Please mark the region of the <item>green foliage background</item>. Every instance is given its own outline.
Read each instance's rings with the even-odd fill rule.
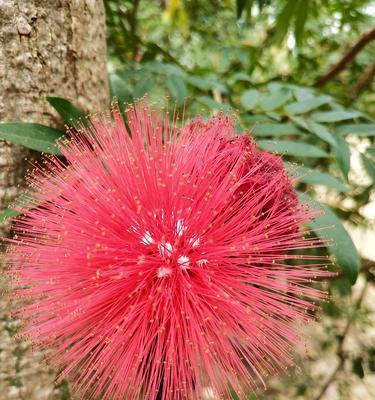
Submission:
[[[268,398],[338,399],[371,398],[375,395],[375,336],[373,329],[375,310],[371,305],[374,295],[375,262],[358,253],[349,233],[353,227],[366,230],[375,239],[374,217],[367,212],[375,203],[375,35],[368,40],[358,53],[354,54],[339,72],[321,82],[330,67],[338,63],[349,49],[375,26],[375,2],[367,0],[222,0],[106,0],[110,90],[121,104],[146,95],[158,104],[167,94],[180,111],[191,117],[224,111],[236,114],[238,132],[251,131],[262,148],[281,154],[291,175],[300,177],[297,187],[302,201],[320,200],[315,205],[326,212],[314,221],[311,228],[335,227],[318,234],[333,239],[333,245],[322,251],[336,263],[330,268],[339,274],[325,286],[332,296],[332,302],[323,305],[320,326],[309,332],[312,336],[307,358],[302,350],[301,373],[272,379]],[[55,152],[54,143],[60,132],[35,124],[1,123],[0,137],[42,151]],[[85,122],[84,115],[65,99],[49,98],[50,103],[68,124],[75,124],[78,117]],[[2,217],[15,214],[11,209]]]
[[[374,323],[374,262],[359,255],[346,228],[361,227],[371,234],[375,244],[375,220],[364,212],[374,200],[375,174],[375,102],[373,73],[375,56],[375,40],[371,40],[335,75],[319,86],[319,79],[345,56],[347,51],[374,27],[375,2],[363,0],[271,0],[203,1],[191,0],[143,1],[107,1],[109,61],[110,79],[113,95],[128,102],[147,93],[153,101],[167,94],[190,115],[205,114],[222,110],[238,114],[238,131],[249,130],[257,138],[259,145],[283,155],[288,168],[301,177],[297,189],[318,200],[326,214],[314,222],[312,228],[334,226],[334,231],[321,231],[333,238],[335,244],[326,251],[336,261],[335,268],[339,275],[326,285],[333,299],[322,307],[320,326],[308,332],[312,335],[307,360],[302,351],[301,373],[274,379],[265,398],[346,399],[358,398],[369,399],[375,396],[374,374],[375,370],[375,339],[371,327]]]

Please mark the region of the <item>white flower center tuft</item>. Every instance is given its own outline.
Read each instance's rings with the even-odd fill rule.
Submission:
[[[154,243],[155,242],[151,235],[149,231],[146,231],[142,238],[140,242],[144,244],[145,245],[149,245]]]
[[[176,223],[176,234],[180,237],[181,237],[183,233],[186,229],[187,228],[184,223],[183,219],[178,219]]]
[[[199,246],[200,242],[201,241],[199,237],[193,237],[191,238],[190,238],[188,242],[189,242],[190,245],[194,248],[198,246]]]
[[[197,260],[196,262],[199,267],[207,266],[208,264],[208,260],[206,259],[199,259],[201,260]]]
[[[159,243],[158,246],[159,253],[161,257],[171,257],[173,253],[173,245],[169,242],[165,242],[167,243]]]
[[[145,230],[143,234],[140,235],[140,243],[146,246],[152,246],[152,248],[147,251],[152,251],[156,250],[163,265],[157,267],[156,272],[157,277],[160,278],[168,277],[172,275],[174,270],[173,264],[181,270],[186,271],[192,267],[192,263],[190,259],[186,254],[186,250],[183,249],[184,245],[188,245],[187,253],[194,248],[194,254],[199,249],[195,249],[202,243],[201,237],[197,234],[190,235],[182,240],[182,237],[186,232],[188,228],[183,218],[175,219],[174,233],[173,231],[174,237],[170,239],[172,241],[165,241],[165,236],[163,236],[161,240],[154,237],[149,230]],[[205,267],[209,264],[207,259],[200,259],[195,261],[194,265],[200,267]],[[129,227],[133,232],[140,233],[138,229],[134,226]],[[164,222],[165,217],[163,209],[161,212],[161,221]],[[137,262],[139,264],[143,263],[143,258]],[[154,220],[158,217],[154,212]],[[181,256],[180,251],[180,245],[181,247],[181,252],[185,253]],[[200,252],[203,257],[205,252]]]
[[[183,255],[178,257],[177,261],[181,269],[185,270],[189,269],[190,261],[189,257]]]
[[[171,275],[172,271],[171,268],[163,266],[164,267],[159,267],[157,273],[157,277],[159,278],[163,278]]]

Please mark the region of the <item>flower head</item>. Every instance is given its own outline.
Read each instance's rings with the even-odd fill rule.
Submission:
[[[26,303],[17,312],[25,322],[24,332],[38,345],[50,349],[49,358],[60,370],[61,379],[69,374],[77,391],[91,398],[114,399],[200,399],[208,389],[217,398],[229,398],[233,390],[242,398],[246,390],[256,390],[266,375],[292,364],[293,347],[301,340],[295,323],[310,321],[315,300],[324,297],[324,293],[309,286],[312,279],[326,274],[319,258],[310,254],[309,248],[322,245],[316,239],[307,237],[300,228],[312,218],[309,209],[300,205],[279,157],[260,151],[249,136],[236,136],[231,117],[219,116],[206,122],[198,119],[180,128],[159,119],[145,102],[127,109],[127,123],[115,110],[111,119],[93,120],[90,134],[85,130],[71,134],[71,141],[59,145],[66,160],[51,156],[28,177],[30,194],[20,208],[24,215],[15,221],[13,227],[16,234],[9,242],[7,260],[15,279],[15,293]]]

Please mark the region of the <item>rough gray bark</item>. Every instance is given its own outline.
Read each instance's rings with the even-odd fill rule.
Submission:
[[[106,66],[105,20],[103,2],[94,0],[0,0],[0,121],[18,120],[56,125],[57,121],[45,99],[46,96],[58,96],[70,99],[87,112],[97,111],[105,108],[108,103],[108,90]],[[0,196],[2,206],[16,195],[16,187],[25,165],[24,160],[25,151],[16,146],[0,143]]]
[[[105,16],[102,0],[0,0],[0,121],[15,121],[19,120],[54,125],[59,125],[58,118],[46,101],[45,96],[57,96],[67,98],[87,112],[94,112],[104,110],[108,103],[108,89],[106,65]],[[36,400],[61,398],[61,391],[54,388],[53,381],[54,377],[41,362],[42,354],[31,353],[26,343],[16,343],[12,337],[18,321],[11,321],[6,311],[7,303],[5,298],[0,300],[0,398],[5,399],[21,399]],[[17,185],[22,179],[26,166],[24,159],[28,152],[24,148],[0,141],[0,211],[17,195]],[[5,290],[5,282],[0,282],[0,291]]]

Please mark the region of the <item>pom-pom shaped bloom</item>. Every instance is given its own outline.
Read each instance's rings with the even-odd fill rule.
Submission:
[[[322,245],[300,229],[312,218],[309,209],[300,205],[279,157],[258,150],[249,135],[236,136],[232,119],[227,116],[212,117],[207,123],[198,119],[179,129],[166,117],[163,123],[145,102],[128,109],[126,123],[115,109],[111,118],[95,118],[90,129],[71,133],[70,141],[59,145],[64,158],[49,157],[28,176],[29,191],[19,209],[24,214],[12,224],[16,235],[10,240],[6,257],[15,280],[14,292],[24,305],[17,311],[25,323],[24,332],[35,344],[50,349],[48,358],[60,371],[60,377],[70,376],[75,390],[90,398],[117,399],[202,399],[207,393],[217,398],[230,398],[233,391],[243,399],[247,390],[255,390],[268,374],[292,365],[293,348],[301,339],[295,324],[310,321],[315,301],[325,295],[310,285],[314,277],[326,275],[320,259],[311,252],[311,247]]]

